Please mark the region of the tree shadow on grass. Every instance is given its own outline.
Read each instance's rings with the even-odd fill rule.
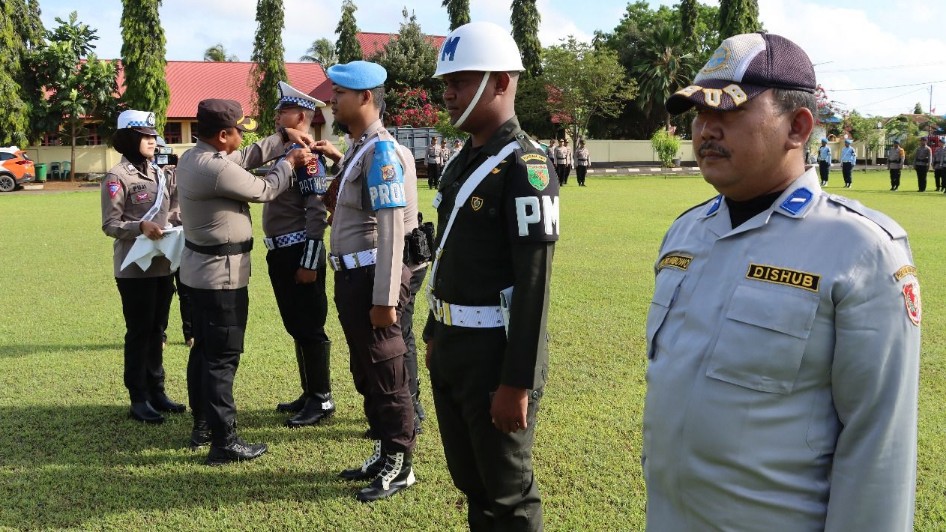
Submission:
[[[249,502],[295,501],[314,504],[333,499],[350,500],[360,485],[337,479],[338,470],[355,465],[351,456],[370,451],[370,442],[360,439],[364,424],[359,418],[334,417],[321,426],[292,430],[280,425],[285,416],[271,411],[240,411],[239,432],[246,441],[268,443],[271,452],[251,462],[215,467],[205,466],[206,448],[191,452],[185,445],[190,435],[191,415],[171,415],[163,425],[144,425],[127,419],[127,406],[89,405],[57,408],[45,406],[0,407],[0,528],[24,529],[97,526],[109,515],[129,512],[208,511]]]

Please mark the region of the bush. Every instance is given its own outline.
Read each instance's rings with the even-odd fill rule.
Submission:
[[[673,166],[673,162],[677,157],[680,146],[680,138],[663,128],[659,128],[652,136],[650,140],[653,148],[657,154],[659,160],[663,167],[669,168]]]

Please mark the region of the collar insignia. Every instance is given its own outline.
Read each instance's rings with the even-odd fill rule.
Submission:
[[[721,204],[722,200],[722,195],[717,196],[708,209],[705,214],[705,216],[709,216],[717,212]]]
[[[796,190],[780,204],[779,208],[793,215],[798,215],[811,201],[813,197],[813,193],[806,188],[803,187]]]

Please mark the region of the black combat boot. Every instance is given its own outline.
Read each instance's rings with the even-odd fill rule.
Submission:
[[[301,361],[303,380],[303,385],[306,395],[306,400],[302,409],[294,416],[287,421],[286,425],[291,428],[315,425],[335,412],[336,407],[331,394],[330,369],[330,352],[331,342],[309,342],[300,344],[302,355]]]
[[[395,453],[384,453],[384,463],[381,471],[368,486],[359,491],[355,498],[362,502],[370,502],[390,496],[413,485],[416,481],[412,468],[412,457],[410,452],[397,452]]]
[[[266,444],[253,444],[243,441],[237,434],[235,422],[230,422],[225,429],[225,445],[220,446],[214,442],[211,445],[209,453],[206,461],[207,465],[215,466],[227,464],[233,462],[252,460],[267,452],[268,448]]]
[[[195,417],[194,421],[189,446],[191,450],[196,450],[201,447],[206,446],[211,444],[211,432],[207,421],[203,419],[196,419]]]
[[[426,419],[426,413],[420,401],[420,389],[418,384],[418,391],[411,396],[414,412],[414,428],[415,434],[419,434],[423,432],[422,422]]]
[[[171,400],[166,394],[164,390],[159,390],[151,394],[151,398],[149,402],[154,409],[160,412],[177,413],[182,413],[186,411],[185,405]]]
[[[158,424],[163,423],[165,419],[158,411],[154,409],[148,401],[144,401],[140,402],[133,402],[128,415],[134,420],[149,424]]]
[[[296,341],[295,346],[295,350],[297,362],[297,366],[299,370],[301,384],[304,392],[296,399],[290,402],[278,403],[276,408],[278,412],[291,413],[298,413],[304,406],[307,398],[306,379],[304,372],[303,352],[300,344]]]
[[[374,451],[372,455],[364,461],[363,465],[353,468],[344,470],[339,473],[339,477],[348,480],[367,480],[375,478],[381,471],[385,461],[381,451],[381,440],[374,440]]]

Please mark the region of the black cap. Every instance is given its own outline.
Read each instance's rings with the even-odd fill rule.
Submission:
[[[197,118],[199,124],[212,128],[224,129],[233,127],[245,131],[253,131],[258,127],[255,120],[244,115],[240,103],[234,100],[220,99],[206,99],[198,103]]]

